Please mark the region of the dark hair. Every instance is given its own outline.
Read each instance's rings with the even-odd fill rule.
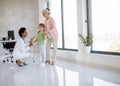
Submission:
[[[26,28],[25,27],[21,27],[19,30],[19,36],[22,37],[22,32],[23,34],[26,30]]]
[[[46,10],[50,11],[49,7],[48,9],[47,7]]]

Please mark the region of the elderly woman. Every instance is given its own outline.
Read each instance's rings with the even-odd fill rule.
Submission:
[[[50,12],[49,9],[44,9],[42,12],[43,15],[45,19],[45,23],[44,21],[45,24],[47,36],[46,47],[46,64],[50,64],[53,65],[55,64],[55,60],[57,52],[57,48],[58,38],[58,33],[56,27],[56,25],[54,19],[50,16]],[[50,61],[50,51],[51,45],[53,42],[53,56],[52,56]]]

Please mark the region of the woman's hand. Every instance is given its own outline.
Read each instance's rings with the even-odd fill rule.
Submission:
[[[34,38],[35,37],[31,38],[30,37],[29,46],[33,46],[33,42]]]

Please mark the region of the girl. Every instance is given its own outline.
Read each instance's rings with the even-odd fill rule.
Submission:
[[[42,58],[42,63],[45,63],[46,54],[45,51],[45,42],[46,36],[45,29],[45,25],[42,23],[41,22],[38,26],[38,32],[37,37],[34,41],[34,42],[37,41],[37,44],[41,54]]]

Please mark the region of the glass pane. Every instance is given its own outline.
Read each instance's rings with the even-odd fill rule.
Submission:
[[[94,37],[93,50],[100,51],[115,52],[120,52],[120,21],[119,23],[120,17],[120,0],[91,0],[92,2],[92,29]]]
[[[58,43],[58,48],[62,48],[62,25],[61,20],[62,22],[61,17],[61,0],[51,0],[51,8],[50,6],[51,10],[51,15],[55,20],[57,29],[59,34]]]
[[[77,4],[76,0],[63,0],[63,9],[64,23],[64,33],[65,39],[64,37],[65,44],[65,48],[72,49],[78,49],[78,39],[76,38],[78,38],[77,34],[78,36],[77,31]]]

